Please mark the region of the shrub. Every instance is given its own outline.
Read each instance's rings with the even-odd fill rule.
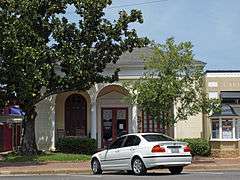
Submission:
[[[97,149],[97,143],[95,139],[85,138],[67,137],[62,137],[64,138],[59,138],[57,142],[56,143],[56,147],[57,151],[59,151],[65,153],[83,154],[85,154],[90,155],[95,153]]]
[[[211,152],[211,147],[208,140],[201,138],[185,138],[187,139],[182,139],[179,141],[187,142],[189,146],[191,149],[191,153],[194,157],[195,155],[202,156],[209,156]]]

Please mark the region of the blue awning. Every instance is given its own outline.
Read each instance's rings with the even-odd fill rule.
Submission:
[[[26,114],[17,106],[12,106],[9,110],[9,115],[19,116],[23,116]]]
[[[226,116],[240,116],[240,105],[235,105],[223,104],[221,107],[221,111],[219,112],[215,112],[211,117]]]

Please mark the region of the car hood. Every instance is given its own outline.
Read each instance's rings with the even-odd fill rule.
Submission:
[[[95,156],[99,157],[104,156],[107,150],[103,150],[101,151],[100,151],[94,154],[92,157],[97,157]]]

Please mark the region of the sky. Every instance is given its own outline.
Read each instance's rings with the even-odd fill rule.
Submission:
[[[127,10],[134,9],[139,9],[143,12],[144,22],[142,25],[136,24],[132,26],[137,29],[139,36],[146,36],[150,39],[160,43],[162,43],[169,37],[175,37],[176,42],[187,41],[191,41],[194,46],[193,51],[196,59],[207,63],[206,69],[211,70],[240,70],[240,0],[134,0],[113,0],[113,4],[106,9],[106,17],[112,20],[118,18],[118,12],[123,9]],[[66,14],[74,21],[76,21],[76,17],[72,16],[71,11]]]

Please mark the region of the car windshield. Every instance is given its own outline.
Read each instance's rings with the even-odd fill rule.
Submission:
[[[145,134],[147,135],[142,135],[143,138],[149,142],[164,141],[173,141],[175,140],[167,136],[159,134]]]

